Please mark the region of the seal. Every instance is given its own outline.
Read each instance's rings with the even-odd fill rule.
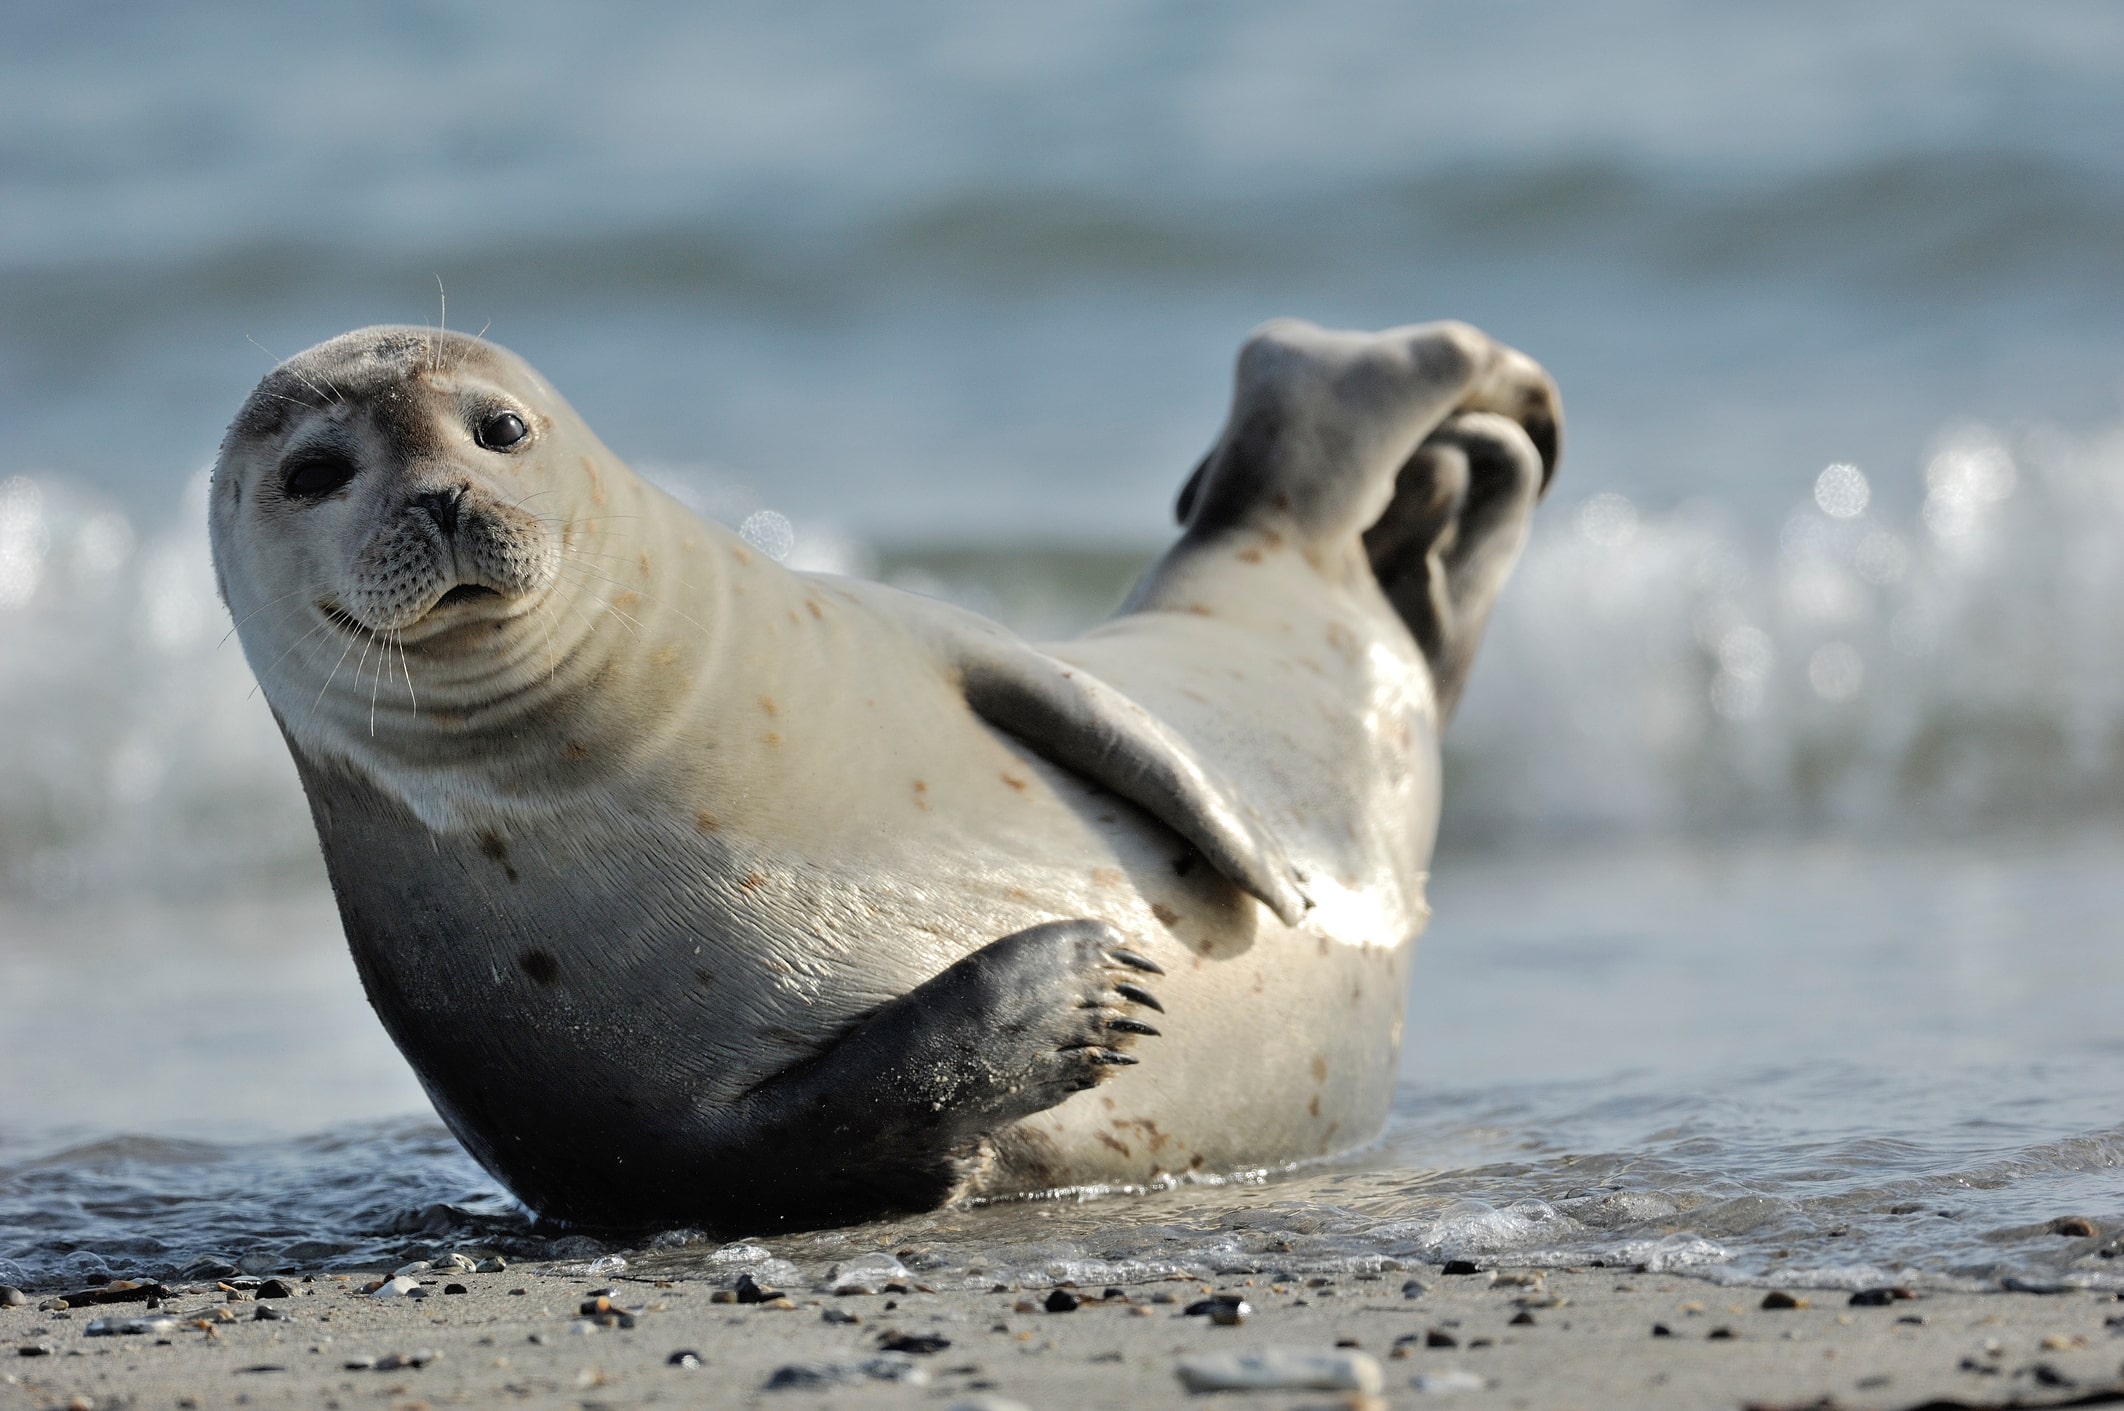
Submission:
[[[1286,320],[1259,329],[1240,352],[1230,420],[1180,496],[1181,534],[1114,618],[1070,643],[1035,648],[976,615],[876,584],[789,571],[634,475],[525,361],[483,340],[413,328],[362,329],[312,348],[268,373],[231,423],[214,472],[210,527],[220,589],[303,782],[350,946],[369,999],[454,1134],[528,1206],[569,1223],[747,1228],[838,1223],[965,1198],[1223,1173],[1316,1157],[1371,1137],[1387,1114],[1439,800],[1438,736],[1558,454],[1559,401],[1537,365],[1463,324],[1344,334]]]

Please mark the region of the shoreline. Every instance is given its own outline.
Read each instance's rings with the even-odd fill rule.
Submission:
[[[44,1309],[48,1294],[0,1312],[0,1408],[207,1407],[231,1404],[620,1406],[675,1404],[1050,1407],[1140,1405],[1395,1406],[1451,1397],[1467,1407],[1776,1407],[2061,1406],[2124,1402],[2124,1306],[2109,1292],[1875,1294],[1739,1288],[1678,1276],[1591,1269],[1446,1272],[1438,1265],[1333,1280],[1173,1279],[1113,1289],[997,1286],[992,1292],[928,1292],[919,1284],[854,1295],[795,1290],[749,1305],[709,1280],[588,1275],[529,1264],[485,1274],[441,1268],[390,1281],[400,1294],[365,1293],[382,1275],[283,1275],[284,1291],[251,1279],[171,1285],[169,1302]],[[1285,1348],[1339,1359],[1346,1386],[1190,1394],[1179,1373],[1184,1358]],[[1222,1294],[1250,1305],[1237,1324],[1186,1311]],[[100,1319],[168,1318],[140,1335],[89,1335]]]

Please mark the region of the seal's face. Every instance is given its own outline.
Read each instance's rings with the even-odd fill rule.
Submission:
[[[292,359],[264,378],[231,426],[214,476],[213,533],[217,572],[255,671],[286,724],[311,696],[330,714],[330,690],[342,678],[372,713],[382,690],[371,679],[389,669],[400,706],[417,699],[422,683],[436,686],[447,705],[453,678],[488,680],[528,634],[552,635],[552,613],[541,613],[560,578],[564,531],[582,473],[577,456],[563,454],[579,422],[525,363],[480,340],[416,329],[377,328],[344,335]]]

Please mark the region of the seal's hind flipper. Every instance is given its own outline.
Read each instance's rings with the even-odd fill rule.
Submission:
[[[1376,578],[1428,659],[1442,716],[1451,716],[1497,597],[1526,540],[1532,508],[1545,488],[1548,474],[1539,445],[1521,423],[1492,413],[1464,413],[1448,419],[1401,468],[1390,507],[1364,535],[1365,550]]]
[[[868,1016],[815,1058],[767,1079],[713,1117],[730,1147],[733,1166],[768,1173],[717,1195],[716,1209],[776,1221],[793,1212],[808,1223],[849,1223],[890,1213],[932,1209],[955,1196],[974,1167],[982,1139],[1011,1122],[1047,1109],[1137,1060],[1126,1049],[1160,1031],[1136,1014],[1164,1008],[1146,986],[1162,969],[1129,947],[1122,933],[1101,920],[1067,920],[1033,927],[996,940]]]
[[[967,701],[976,713],[1055,763],[1090,779],[1143,808],[1195,846],[1228,879],[1263,902],[1287,925],[1297,925],[1310,907],[1300,876],[1273,837],[1181,736],[1128,697],[1092,675],[991,630],[953,643]]]

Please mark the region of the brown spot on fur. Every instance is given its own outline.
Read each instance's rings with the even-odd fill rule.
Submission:
[[[1320,1115],[1321,1105],[1319,1094],[1315,1094],[1310,1098],[1308,1106],[1309,1115],[1317,1119]]]
[[[823,610],[816,600],[807,599],[805,605],[810,614],[816,619],[823,619]]]
[[[1261,542],[1267,548],[1273,550],[1281,547],[1285,541],[1280,531],[1269,527],[1261,532]]]
[[[1251,564],[1257,564],[1263,561],[1263,551],[1257,547],[1250,547],[1238,552],[1237,557],[1244,562]]]
[[[787,613],[788,619],[792,625],[800,625],[800,620],[795,610],[790,608]]]
[[[1029,781],[1006,771],[1000,774],[1001,781],[1014,790],[1021,793],[1025,792],[1029,786]]]
[[[1330,942],[1326,936],[1322,935],[1316,939],[1317,953],[1322,957],[1328,956]]]
[[[781,734],[771,731],[762,736],[762,743],[770,747],[778,746],[782,741]]]
[[[590,750],[582,741],[570,740],[565,743],[562,753],[566,759],[579,761],[588,759],[590,755]]]
[[[708,970],[697,968],[694,973],[697,981],[703,988],[712,988],[716,981],[715,975]]]
[[[559,969],[556,959],[549,953],[541,949],[530,949],[521,953],[518,959],[518,965],[522,972],[536,983],[543,986],[552,984],[557,980]]]
[[[1176,929],[1182,918],[1180,914],[1171,907],[1161,902],[1154,902],[1151,907],[1152,914],[1160,923],[1171,929]]]
[[[670,666],[678,660],[678,652],[676,648],[666,646],[652,655],[652,663],[661,666]]]
[[[712,812],[703,809],[698,811],[695,816],[695,825],[698,831],[704,834],[712,834],[720,829],[720,821]]]
[[[749,566],[752,560],[749,552],[744,548],[737,546],[732,546],[730,552],[735,562],[741,566]]]
[[[758,704],[767,716],[774,717],[778,715],[778,706],[772,697],[764,694],[758,697]]]
[[[1310,1066],[1315,1083],[1325,1083],[1328,1072],[1328,1064],[1323,1054],[1314,1054]]]
[[[1112,868],[1094,868],[1091,873],[1091,880],[1094,885],[1103,888],[1117,888],[1125,884],[1125,876],[1120,870]]]
[[[571,522],[564,525],[561,534],[563,548],[566,549],[575,547],[578,535],[578,526]]]
[[[1206,1163],[1204,1157],[1198,1153],[1192,1155],[1190,1159],[1188,1169],[1192,1170],[1199,1169]]]
[[[589,482],[591,503],[602,508],[607,502],[607,497],[600,471],[593,458],[585,456],[581,458],[581,464]]]
[[[629,610],[639,605],[642,600],[640,594],[628,589],[617,595],[613,601],[613,606],[623,611]]]
[[[490,829],[482,832],[478,840],[479,851],[491,860],[507,862],[509,855],[505,840],[496,832]]]
[[[765,874],[757,871],[749,871],[740,880],[740,888],[749,893],[766,884],[769,879]]]
[[[1028,891],[1020,887],[1011,887],[1006,890],[1005,895],[1014,900],[1029,902],[1033,899]]]
[[[1203,617],[1209,617],[1214,615],[1210,607],[1201,603],[1189,603],[1186,609],[1189,613]]]
[[[651,569],[649,557],[646,551],[641,551],[638,556],[638,566],[641,573],[645,576],[650,575]]]
[[[1101,1143],[1124,1157],[1132,1157],[1132,1152],[1128,1145],[1122,1142],[1105,1132],[1098,1132],[1094,1134]]]

